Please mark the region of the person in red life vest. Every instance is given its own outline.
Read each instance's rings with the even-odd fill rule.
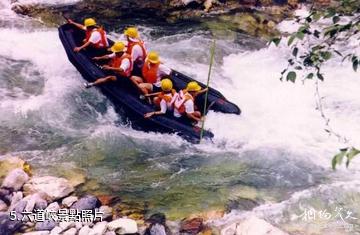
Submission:
[[[111,59],[109,63],[109,65],[105,65],[101,68],[105,70],[113,71],[117,74],[123,77],[130,77],[133,67],[131,56],[126,53],[125,51],[126,51],[124,43],[120,42],[116,42],[110,49],[113,53],[109,55],[105,55],[100,57],[95,57],[92,59],[96,60],[100,60]],[[86,83],[84,84],[86,88],[89,88],[95,85],[97,85],[105,83],[109,81],[116,81],[118,77],[114,76],[108,76],[106,77],[97,79],[95,82],[91,83]]]
[[[195,81],[193,81],[188,83],[186,89],[180,91],[174,103],[174,116],[178,118],[183,117],[181,116],[185,115],[190,119],[195,121],[198,122],[202,120],[202,117],[201,112],[195,110],[195,98],[199,95],[207,91],[207,88],[201,90],[201,86]]]
[[[152,92],[157,92],[161,91],[161,79],[166,76],[170,76],[171,72],[171,69],[161,63],[160,60],[158,53],[152,51],[148,53],[148,54],[143,67],[142,68],[142,77],[134,76],[130,78],[132,82],[136,85],[143,95],[146,95]],[[143,97],[142,95],[141,98]]]
[[[100,27],[97,26],[96,21],[92,18],[88,18],[84,20],[84,25],[75,22],[70,19],[68,19],[68,23],[73,25],[82,30],[86,31],[86,36],[84,40],[83,39],[84,44],[79,47],[75,47],[73,51],[78,52],[81,50],[90,46],[91,46],[97,49],[106,49],[109,45],[107,38],[106,32]]]
[[[142,68],[147,55],[147,52],[143,41],[139,38],[139,34],[137,29],[134,27],[128,27],[124,32],[125,37],[126,35],[127,43],[127,49],[126,53],[131,55],[134,66],[135,66],[140,69]]]
[[[174,102],[176,99],[178,94],[177,93],[173,88],[173,84],[171,80],[168,78],[164,78],[161,82],[161,87],[162,91],[160,92],[149,94],[145,96],[157,96],[154,98],[154,102],[156,106],[160,107],[160,110],[158,111],[146,113],[144,116],[145,118],[149,118],[155,115],[160,115],[164,114],[169,110],[173,110],[173,106]]]

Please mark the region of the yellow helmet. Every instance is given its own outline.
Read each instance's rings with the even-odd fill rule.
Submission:
[[[84,20],[84,23],[85,27],[94,26],[96,25],[96,21],[92,18],[88,18]]]
[[[127,28],[124,32],[125,35],[130,37],[133,38],[138,38],[139,36],[137,28],[133,27],[128,27],[130,28]]]
[[[201,89],[201,86],[195,81],[191,81],[193,82],[189,82],[187,85],[187,88],[186,89],[191,92],[198,91],[202,90]]]
[[[173,87],[173,84],[171,80],[167,78],[162,80],[161,81],[161,87],[163,91],[171,91]]]
[[[160,59],[158,53],[154,51],[150,51],[152,52],[149,52],[147,56],[147,60],[151,63],[156,64],[160,63]]]
[[[111,48],[111,51],[116,53],[125,51],[125,46],[123,42],[115,42]]]

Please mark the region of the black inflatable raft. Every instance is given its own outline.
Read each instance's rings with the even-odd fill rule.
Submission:
[[[191,142],[198,142],[200,138],[200,127],[192,126],[189,121],[184,118],[177,119],[170,114],[155,116],[149,119],[142,118],[144,114],[151,111],[154,111],[154,107],[139,99],[139,94],[133,84],[127,78],[118,78],[118,81],[99,86],[103,94],[107,96],[113,103],[116,109],[124,116],[130,120],[133,128],[145,131],[154,131],[170,133],[176,133]],[[81,45],[84,37],[84,32],[75,28],[72,25],[66,24],[59,27],[59,36],[69,59],[72,63],[87,81],[92,82],[101,77],[108,75],[108,72],[103,70],[91,59],[94,55],[94,51],[88,49],[76,54],[73,50],[74,47]],[[234,104],[226,100],[222,94],[210,87],[207,101],[211,104],[210,109],[220,112],[236,114],[240,114],[240,109]],[[189,81],[192,81],[192,79],[174,70],[171,75],[175,88],[184,88]],[[204,101],[204,96],[199,96],[197,105],[201,108]],[[204,133],[204,138],[210,138],[214,136],[211,132],[206,130]],[[204,84],[198,83],[204,88]]]

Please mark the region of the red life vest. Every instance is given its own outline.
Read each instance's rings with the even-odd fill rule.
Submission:
[[[195,101],[192,95],[185,90],[181,90],[183,91],[179,92],[179,96],[177,101],[175,101],[175,107],[180,114],[184,114],[186,110],[184,104],[189,100]]]
[[[160,63],[155,64],[151,64],[151,67],[149,61],[146,61],[143,66],[142,71],[142,73],[143,77],[146,82],[147,83],[155,84],[158,80],[158,71],[160,64]]]
[[[118,68],[121,66],[122,62],[124,59],[128,59],[130,63],[130,65],[128,69],[122,72],[119,72],[120,75],[126,77],[130,77],[133,69],[133,62],[131,60],[131,56],[128,54],[124,53],[121,57],[115,55],[115,57],[111,59],[110,64],[111,67]]]
[[[138,42],[129,40],[128,41],[126,54],[127,53],[131,55],[132,54],[132,50],[134,46],[139,45],[142,50],[142,56],[141,60],[142,62],[145,61],[147,52],[146,51],[145,47],[144,46],[144,42],[142,40],[136,41]]]
[[[159,100],[162,101],[160,100],[165,100],[166,102],[166,103],[170,104],[170,102],[171,102],[173,98],[176,93],[176,90],[172,89],[171,91],[172,92],[166,93],[162,91],[158,96]]]
[[[96,31],[99,32],[101,36],[101,40],[94,44],[91,44],[96,48],[107,48],[109,46],[108,41],[106,36],[106,32],[101,28],[96,28],[92,30],[86,30],[86,33],[85,42],[88,42],[90,38],[92,33]]]

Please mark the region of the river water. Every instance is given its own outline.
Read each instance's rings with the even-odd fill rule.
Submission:
[[[333,172],[330,165],[331,157],[345,144],[335,136],[327,134],[325,122],[316,108],[315,85],[313,81],[289,83],[279,81],[279,74],[286,65],[288,50],[285,45],[267,47],[263,41],[237,32],[235,37],[222,38],[217,41],[216,60],[211,85],[244,110],[241,116],[209,113],[205,126],[215,133],[214,141],[193,145],[176,136],[136,131],[122,122],[109,101],[96,89],[83,90],[81,76],[68,60],[58,37],[56,28],[48,28],[37,20],[21,17],[12,12],[8,1],[1,0],[0,8],[0,154],[20,156],[30,162],[37,173],[79,178],[85,175],[88,182],[79,190],[93,193],[118,195],[125,201],[133,201],[151,211],[163,211],[174,220],[193,213],[227,208],[229,214],[213,223],[220,225],[254,213],[294,234],[355,234],[360,224],[359,184],[360,160],[355,158],[348,170],[342,167]],[[159,51],[167,65],[204,82],[207,76],[209,47],[212,39],[209,32],[204,30],[171,30],[157,26],[141,25],[140,30],[149,48]],[[325,112],[330,119],[331,126],[343,135],[355,146],[360,146],[360,97],[358,93],[360,86],[359,75],[353,72],[349,64],[336,62],[325,67],[326,82],[319,84]],[[323,218],[305,221],[301,214],[312,208],[316,211],[327,211],[333,216],[331,223]],[[343,227],[336,226],[341,219],[336,212],[338,208],[343,208],[344,219],[348,211],[358,219],[346,218],[347,222],[354,225],[354,230],[347,233]],[[247,211],[240,209],[245,198],[255,201],[258,206]],[[293,21],[282,22],[279,28],[286,31],[293,28]],[[114,38],[118,37],[119,30],[110,34]],[[67,4],[74,1],[56,1]],[[324,228],[324,224],[331,224],[330,228]]]

